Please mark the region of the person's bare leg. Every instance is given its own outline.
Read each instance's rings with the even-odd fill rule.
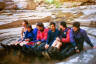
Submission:
[[[58,41],[56,46],[58,50],[59,49],[60,51],[60,47],[62,46],[62,43]]]
[[[55,47],[57,44],[57,40],[55,40],[52,45],[52,47]]]

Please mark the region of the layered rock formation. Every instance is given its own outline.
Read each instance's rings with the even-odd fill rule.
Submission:
[[[9,9],[13,10],[16,9],[14,10],[21,9],[25,9],[32,10],[36,9],[36,3],[32,0],[1,0],[3,1],[0,0],[0,9],[5,9],[9,10]]]

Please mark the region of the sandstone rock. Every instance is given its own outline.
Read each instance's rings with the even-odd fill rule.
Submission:
[[[35,10],[36,8],[36,4],[33,0],[29,0],[28,2],[27,0],[27,5],[26,9],[31,10]]]
[[[5,7],[5,3],[4,2],[0,2],[0,11],[4,9]]]

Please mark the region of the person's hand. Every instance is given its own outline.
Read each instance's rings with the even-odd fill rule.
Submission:
[[[30,41],[30,39],[25,39],[25,41]]]
[[[75,49],[78,54],[80,51],[76,45]]]
[[[23,36],[21,36],[21,40],[23,40]]]
[[[47,43],[45,46],[45,49],[48,49],[49,45]]]
[[[37,41],[37,45],[41,44],[40,40],[38,43]]]
[[[77,48],[76,52],[79,53],[80,52]]]
[[[60,41],[60,38],[58,37],[55,39],[58,41]]]

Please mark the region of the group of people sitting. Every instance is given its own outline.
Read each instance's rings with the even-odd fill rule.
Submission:
[[[25,53],[33,54],[33,53],[38,56],[47,56],[49,58],[58,59],[62,59],[67,58],[67,57],[72,55],[76,53],[80,53],[83,49],[84,45],[84,41],[86,41],[92,48],[96,48],[91,42],[85,30],[80,28],[80,23],[78,22],[74,22],[72,28],[68,27],[67,26],[66,22],[62,21],[60,23],[59,28],[56,28],[56,26],[55,22],[50,22],[50,27],[45,28],[43,24],[44,23],[39,22],[36,24],[36,28],[33,29],[31,25],[25,20],[24,20],[22,24],[23,27],[21,33],[21,37],[17,42],[13,42],[5,46],[6,45],[0,44],[4,47],[8,46],[6,47],[8,48],[13,47],[18,48],[18,47]]]

